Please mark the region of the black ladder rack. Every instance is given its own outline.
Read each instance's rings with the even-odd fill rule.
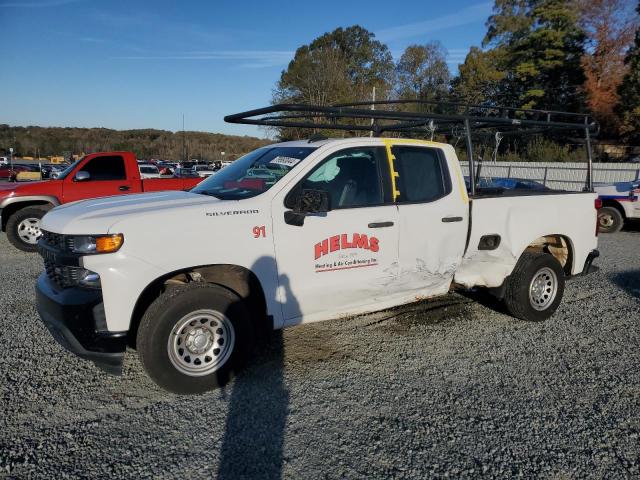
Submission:
[[[229,123],[265,126],[369,132],[379,137],[383,132],[393,132],[404,135],[423,135],[430,130],[455,135],[456,129],[460,136],[465,136],[469,166],[471,194],[475,194],[475,175],[472,136],[486,134],[496,130],[506,135],[537,133],[545,131],[584,131],[588,165],[585,191],[592,191],[592,159],[590,137],[598,131],[598,125],[589,115],[549,110],[522,109],[498,106],[469,105],[459,103],[413,100],[390,100],[386,101],[345,103],[327,106],[287,103],[279,104],[225,116],[224,120]]]

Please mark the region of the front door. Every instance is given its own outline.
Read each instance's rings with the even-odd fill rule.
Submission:
[[[395,200],[399,210],[399,269],[398,288],[414,298],[424,298],[444,294],[449,290],[455,271],[461,262],[467,236],[468,220],[468,198],[457,163],[448,165],[443,150],[424,144],[403,144],[399,141],[389,143],[389,152],[395,172],[396,188]]]
[[[65,177],[63,189],[63,197],[65,203],[83,199],[119,195],[129,193],[138,193],[140,181],[127,177],[124,158],[120,155],[104,155],[90,158],[80,165],[73,176]],[[86,180],[78,181],[74,176],[80,171],[88,172],[89,176]]]
[[[356,312],[385,299],[388,292],[387,286],[396,279],[398,260],[398,209],[390,200],[388,163],[384,147],[372,146],[344,149],[330,153],[293,187],[276,195],[272,206],[275,249],[279,276],[280,296],[285,324],[290,324],[336,317]],[[296,196],[303,189],[325,190],[328,194],[331,210],[327,213],[306,216],[302,226],[289,225],[285,220],[284,212],[293,208]]]

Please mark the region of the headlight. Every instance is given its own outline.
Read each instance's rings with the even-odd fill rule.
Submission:
[[[89,288],[101,288],[101,282],[99,274],[95,272],[85,269],[81,269],[78,273],[78,285]]]
[[[93,254],[106,253],[112,253],[118,251],[124,242],[124,238],[122,234],[116,234],[112,235],[82,236],[74,236],[73,253]]]

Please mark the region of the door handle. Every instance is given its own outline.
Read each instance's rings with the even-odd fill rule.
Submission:
[[[444,217],[440,220],[445,223],[458,222],[462,221],[464,219],[461,217]]]
[[[126,191],[130,190],[130,187],[125,185],[121,186],[118,187],[119,191]]]
[[[390,221],[386,221],[388,222],[377,222],[369,223],[368,226],[370,228],[381,228],[390,227],[394,225],[394,222]]]

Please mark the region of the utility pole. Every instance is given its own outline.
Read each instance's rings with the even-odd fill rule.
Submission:
[[[372,98],[372,102],[371,109],[372,111],[375,110],[376,91],[376,87],[374,86],[373,85]],[[374,118],[371,118],[371,126],[373,127],[374,123]],[[370,137],[373,137],[373,129],[372,127],[372,131],[370,133]]]
[[[184,117],[184,113],[182,116],[182,141],[183,139],[182,146],[182,158],[183,162],[186,161],[185,155],[186,153],[185,134],[185,128]]]

